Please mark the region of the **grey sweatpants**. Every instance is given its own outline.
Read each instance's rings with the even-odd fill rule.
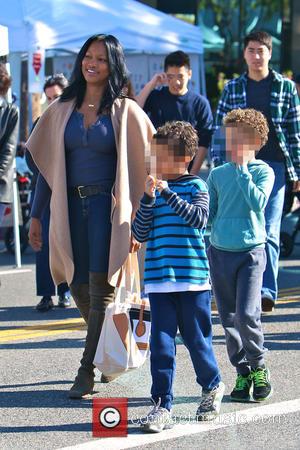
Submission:
[[[238,373],[246,375],[249,371],[249,367],[255,368],[264,365],[263,357],[265,350],[263,345],[264,339],[261,323],[261,293],[262,279],[266,264],[266,257],[264,248],[259,247],[245,252],[232,252],[219,250],[211,245],[207,251],[210,265],[211,280],[221,322],[224,328],[228,355],[232,365],[236,367]]]

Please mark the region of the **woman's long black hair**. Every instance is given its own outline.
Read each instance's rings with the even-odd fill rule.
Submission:
[[[82,61],[91,44],[95,41],[103,42],[107,51],[109,70],[109,75],[107,87],[104,92],[102,99],[97,112],[99,114],[109,112],[115,99],[119,97],[124,97],[122,90],[127,85],[128,79],[128,71],[126,66],[123,48],[117,39],[111,35],[104,35],[100,34],[91,36],[84,44],[78,53],[70,80],[70,84],[65,89],[60,98],[62,102],[74,99],[76,99],[76,107],[80,108],[83,102],[86,90],[86,82],[82,73]]]

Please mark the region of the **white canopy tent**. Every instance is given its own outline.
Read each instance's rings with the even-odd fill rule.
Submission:
[[[133,52],[136,54],[159,55],[163,56],[170,52],[180,49],[190,54],[197,63],[196,72],[193,66],[196,86],[199,91],[205,92],[202,37],[200,29],[133,0],[8,0],[0,0],[1,23],[9,28],[9,43],[11,52],[28,52],[33,48],[40,48],[48,50],[62,49],[76,52],[90,35],[98,33],[113,34],[119,39],[123,46],[127,55]]]
[[[133,50],[146,52],[163,53],[174,51],[180,47],[183,51],[199,54],[203,53],[201,33],[199,29],[186,23],[133,0],[8,0],[0,0],[1,23],[9,28],[9,38],[10,52],[26,51],[30,45],[36,44],[46,49],[61,48],[69,50],[77,50],[90,35],[96,33],[111,33],[118,37],[126,50]]]

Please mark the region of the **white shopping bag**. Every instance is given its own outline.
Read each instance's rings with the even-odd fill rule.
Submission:
[[[130,253],[128,258],[122,269],[122,274],[118,282],[115,295],[115,301],[107,307],[104,321],[95,356],[94,363],[97,368],[105,375],[118,375],[127,371],[135,369],[141,366],[145,361],[148,355],[149,351],[150,330],[151,326],[150,317],[150,309],[148,301],[140,299],[139,273],[137,257],[137,253]]]

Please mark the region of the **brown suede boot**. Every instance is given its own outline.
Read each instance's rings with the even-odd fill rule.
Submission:
[[[70,291],[75,302],[77,307],[86,323],[88,323],[88,318],[90,306],[89,284],[88,286],[87,282],[86,284],[73,284],[69,285]]]
[[[114,287],[110,286],[107,281],[107,273],[97,273],[91,272],[90,275],[89,291],[90,295],[90,309],[88,319],[88,326],[84,352],[81,361],[81,365],[79,369],[74,383],[69,392],[69,397],[75,399],[81,398],[90,394],[93,392],[94,384],[94,367],[93,362],[100,335],[107,305],[113,300],[114,294]]]

